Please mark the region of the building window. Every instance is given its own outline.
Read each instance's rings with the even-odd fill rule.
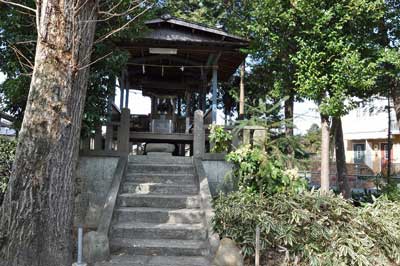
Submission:
[[[388,144],[383,144],[384,155],[384,159],[387,160],[389,159],[389,153]]]

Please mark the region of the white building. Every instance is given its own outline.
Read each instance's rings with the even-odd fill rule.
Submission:
[[[351,163],[365,165],[372,169],[374,173],[386,172],[386,168],[388,163],[388,124],[387,99],[381,98],[372,100],[371,102],[352,111],[346,116],[342,120],[347,163]],[[391,158],[393,168],[399,172],[400,158],[400,131],[396,121],[396,116],[392,107],[391,116],[392,145]]]

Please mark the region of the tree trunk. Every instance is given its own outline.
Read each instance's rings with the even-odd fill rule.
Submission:
[[[245,74],[245,61],[241,63],[240,70],[240,84],[239,103],[239,119],[244,119],[244,112],[245,94],[244,82]]]
[[[294,95],[292,92],[289,97],[284,103],[285,124],[285,135],[288,140],[290,140],[288,145],[286,151],[290,159],[288,160],[287,164],[288,168],[293,168],[294,152],[294,150],[291,144],[291,140],[293,139],[294,131],[293,132],[294,122]]]
[[[73,195],[74,189],[73,177],[77,163],[80,129],[88,77],[90,59],[97,16],[97,0],[49,0],[47,1],[37,1],[37,22],[38,36],[35,63],[26,110],[19,138],[13,170],[1,210],[0,225],[0,265],[13,266],[70,266],[72,262]]]
[[[328,192],[330,187],[329,182],[329,144],[330,140],[329,131],[329,117],[321,114],[321,181],[320,179],[321,186],[321,190],[324,194]]]
[[[334,140],[336,159],[337,178],[338,182],[339,189],[342,194],[345,198],[351,198],[351,193],[348,180],[346,165],[345,147],[344,146],[343,132],[341,118],[339,117],[333,117],[332,122],[332,127],[334,130]]]
[[[393,106],[395,111],[397,124],[400,125],[400,83],[399,81],[393,80],[391,83],[391,94],[393,102]]]

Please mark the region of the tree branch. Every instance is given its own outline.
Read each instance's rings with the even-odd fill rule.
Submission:
[[[4,0],[0,0],[0,2],[7,4],[16,6],[30,11],[36,14],[36,10],[27,6],[13,2],[8,1]]]
[[[88,67],[89,67],[94,64],[102,60],[112,54],[114,52],[109,52],[109,53],[97,59],[89,64],[86,65],[78,68],[78,70],[82,70]]]
[[[119,28],[112,31],[102,37],[94,42],[94,44],[96,44],[102,41],[103,41],[113,35],[123,30],[127,27],[134,21],[139,17],[152,8],[154,4],[152,4],[152,5],[148,7],[141,12],[137,15],[131,19],[129,21]]]

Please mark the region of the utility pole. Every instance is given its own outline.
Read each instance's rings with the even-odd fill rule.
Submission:
[[[387,149],[388,155],[387,174],[388,180],[390,179],[391,173],[391,151],[392,147],[391,130],[391,109],[390,96],[388,96],[388,107],[387,105],[388,113],[388,133],[387,140],[388,144]]]

